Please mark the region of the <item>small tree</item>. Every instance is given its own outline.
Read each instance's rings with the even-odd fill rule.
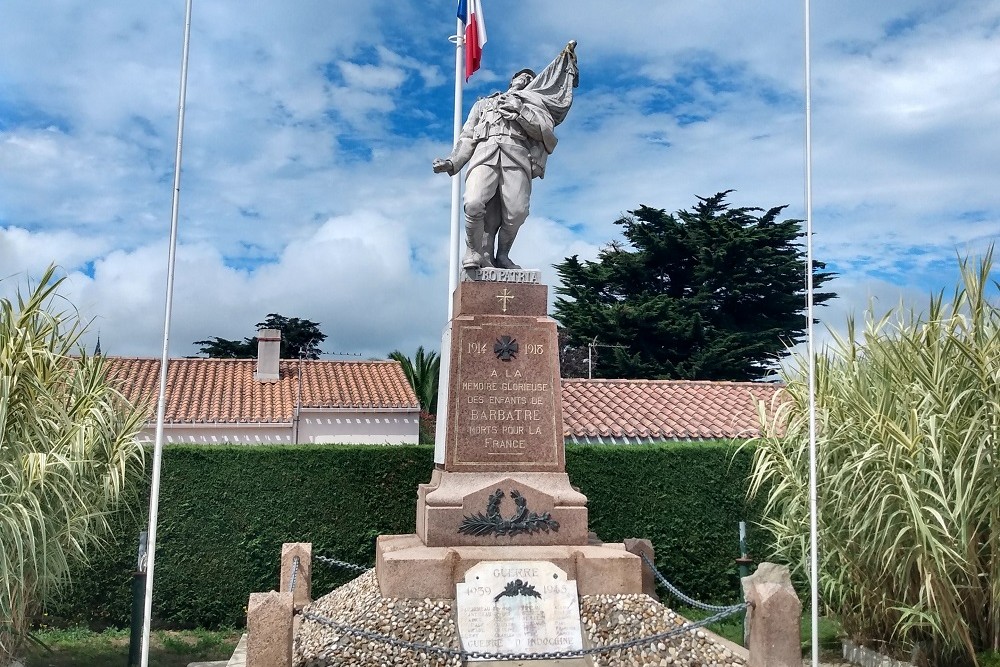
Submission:
[[[294,317],[290,318],[271,312],[263,322],[256,323],[257,329],[277,329],[281,331],[280,357],[286,359],[319,359],[321,352],[320,346],[328,337],[319,330],[319,323]],[[245,338],[241,341],[214,337],[204,340],[196,341],[192,344],[203,346],[198,351],[212,358],[251,358],[256,355],[258,340],[256,336]]]
[[[434,434],[435,428],[440,369],[440,359],[435,351],[426,352],[421,345],[417,350],[412,360],[397,349],[387,356],[400,363],[410,385],[413,389],[421,408],[421,415],[419,429],[419,443],[434,443]]]
[[[67,580],[71,562],[84,559],[109,531],[108,516],[143,467],[143,453],[135,438],[149,413],[145,406],[130,405],[105,379],[104,357],[88,356],[78,340],[84,328],[75,315],[50,310],[61,280],[53,280],[54,268],[49,268],[25,300],[18,294],[16,307],[10,300],[0,299],[0,664],[6,664],[24,636],[30,616]]]
[[[204,354],[211,358],[230,358],[241,359],[252,358],[256,353],[256,338],[247,338],[243,341],[226,339],[213,336],[208,339],[196,341],[192,344],[203,346],[199,349],[199,353]]]
[[[398,361],[401,365],[409,383],[417,397],[422,411],[432,415],[436,415],[440,367],[440,359],[435,351],[426,352],[421,345],[417,350],[412,360],[400,351],[396,349],[388,355],[390,359]]]
[[[1000,308],[989,298],[992,250],[975,270],[967,260],[961,263],[963,280],[949,306],[940,297],[932,298],[927,314],[892,313],[877,321],[870,311],[858,341],[853,321],[849,321],[847,337],[836,337],[833,345],[816,356],[815,386],[821,594],[850,637],[863,642],[922,652],[936,665],[974,665],[977,652],[1000,648],[1000,392]],[[774,421],[762,419],[767,435],[747,444],[755,447],[750,493],[766,496],[766,526],[774,536],[777,553],[803,575],[807,572],[809,533],[809,385],[805,373],[809,360],[798,356],[796,370],[786,374],[787,387],[778,394]]]

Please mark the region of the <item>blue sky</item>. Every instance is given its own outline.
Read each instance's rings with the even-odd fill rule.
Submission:
[[[242,339],[269,311],[319,321],[329,350],[381,357],[394,349],[438,348],[447,306],[448,177],[433,174],[429,162],[451,150],[454,0],[243,2],[194,0],[171,353],[194,355],[193,341],[215,335]],[[531,213],[512,254],[522,265],[541,268],[547,283],[557,280],[551,265],[572,254],[590,259],[619,232],[613,221],[641,204],[672,210],[691,207],[699,196],[733,188],[732,204],[765,207],[787,204],[789,217],[804,217],[803,3],[651,2],[580,0],[483,0],[489,36],[481,69],[465,90],[465,109],[523,67],[543,68],[571,38],[577,40],[581,82],[544,180],[535,181]],[[161,346],[184,0],[131,2],[5,0],[0,12],[0,295],[8,295],[54,261],[69,278],[63,292],[93,324],[88,336],[113,355],[158,356]],[[863,311],[867,303],[923,305],[929,292],[954,285],[957,255],[981,253],[1000,233],[1000,5],[994,2],[842,2],[813,2],[813,137],[815,254],[841,274],[828,286],[842,297],[818,312],[826,325],[842,330],[847,313]]]

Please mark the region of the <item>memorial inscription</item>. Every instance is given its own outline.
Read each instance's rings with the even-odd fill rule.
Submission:
[[[566,573],[548,561],[485,561],[474,566],[466,573],[465,580],[457,584],[456,595],[459,633],[463,648],[468,651],[506,653],[543,653],[583,649],[576,582],[568,579]]]
[[[465,463],[501,463],[548,464],[557,462],[556,444],[562,435],[556,423],[557,388],[546,352],[552,337],[529,322],[522,325],[511,323],[487,323],[459,326],[454,360],[460,380],[453,395],[450,417],[453,421],[451,461]]]
[[[541,284],[541,271],[534,269],[527,269],[514,270],[495,268],[482,268],[478,269],[462,271],[461,281],[497,282],[504,283],[518,283]]]

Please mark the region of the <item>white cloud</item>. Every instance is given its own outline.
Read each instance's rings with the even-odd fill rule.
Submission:
[[[57,263],[63,267],[64,271],[84,264],[108,249],[107,244],[100,239],[66,230],[53,232],[43,232],[33,233],[18,227],[0,228],[0,294],[11,295],[19,283],[23,288],[26,279],[36,277],[52,263]]]
[[[384,6],[340,0],[306,0],[281,6],[223,1],[194,6],[181,192],[174,350],[189,354],[191,341],[213,335],[240,339],[269,311],[321,321],[333,347],[370,354],[422,344],[435,349],[446,306],[449,181],[430,172],[429,160],[450,150],[454,12],[407,0]],[[491,12],[484,66],[465,91],[465,108],[523,66],[542,67],[571,39],[577,39],[582,83],[544,180],[535,182],[531,213],[512,255],[555,281],[551,265],[574,253],[588,259],[619,232],[612,221],[641,203],[673,210],[692,206],[696,196],[734,187],[734,205],[789,205],[788,216],[804,216],[802,7],[709,1],[698,4],[531,0]],[[66,1],[58,10],[16,0],[3,10],[0,104],[0,274],[39,272],[53,260],[70,272],[73,295],[98,321],[105,350],[154,355],[159,350],[177,113],[182,6]],[[814,216],[817,258],[835,263],[843,275],[829,287],[843,296],[826,313],[863,305],[866,291],[915,295],[952,282],[954,254],[981,251],[1000,231],[1000,192],[994,184],[1000,145],[997,46],[999,11],[995,3],[872,3],[850,0],[813,8]]]
[[[237,339],[254,334],[254,324],[271,312],[317,320],[330,338],[326,350],[358,352],[364,356],[382,356],[405,343],[437,347],[437,333],[446,311],[443,271],[424,275],[411,263],[410,234],[400,223],[368,210],[330,219],[304,237],[289,243],[276,261],[249,272],[228,267],[219,251],[204,243],[179,245],[176,256],[171,343],[172,355],[194,354],[193,341],[215,336]],[[93,262],[92,277],[80,271],[70,271],[61,293],[94,323],[85,341],[92,345],[99,333],[104,351],[110,354],[147,355],[162,345],[167,253],[165,243],[156,243],[128,251],[113,250]],[[58,239],[69,248],[76,239],[7,231],[0,246],[0,259],[6,260],[8,249],[17,261],[17,255]],[[19,281],[17,276],[0,284],[12,291]]]
[[[399,67],[389,67],[370,65],[359,65],[349,62],[339,62],[338,66],[345,80],[350,86],[367,89],[395,89],[406,79],[404,73]]]

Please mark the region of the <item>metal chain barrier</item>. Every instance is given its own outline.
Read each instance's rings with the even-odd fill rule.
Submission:
[[[292,563],[292,568],[289,591],[294,593],[296,587],[297,581],[297,576],[300,565],[300,560],[299,556],[294,556]]]
[[[367,572],[373,568],[362,566],[320,555],[314,555],[313,559],[322,563],[336,567],[362,572]]]
[[[734,610],[742,610],[747,607],[747,603],[740,603],[726,606],[709,604],[698,601],[686,595],[674,586],[657,570],[655,566],[648,558],[645,554],[639,554],[646,566],[651,570],[659,582],[672,594],[680,600],[693,607],[707,611],[711,611],[724,612]]]
[[[668,631],[615,644],[577,650],[540,653],[523,653],[472,652],[424,643],[405,640],[380,633],[353,627],[347,624],[338,622],[313,612],[306,612],[302,614],[304,618],[332,628],[343,634],[348,634],[402,648],[452,657],[457,656],[464,660],[475,659],[508,661],[521,660],[552,660],[582,657],[628,649],[672,638],[711,624],[740,612],[746,608],[747,604],[740,604],[726,609],[699,621],[686,624]],[[318,657],[324,658],[336,651],[336,647],[330,647]]]
[[[457,656],[463,660],[474,659],[507,661],[522,660],[550,660],[576,658],[629,649],[676,637],[742,612],[750,605],[746,602],[725,606],[708,604],[690,598],[670,583],[656,568],[646,555],[640,554],[644,563],[666,589],[680,600],[693,607],[716,613],[705,618],[664,632],[619,643],[586,649],[540,653],[522,653],[474,652],[401,639],[377,632],[360,629],[331,619],[313,612],[303,612],[302,617],[346,634],[406,649],[453,657]],[[320,555],[313,555],[314,560],[335,567],[362,572],[370,572],[371,568]],[[292,587],[293,591],[298,567],[298,557],[293,562]],[[321,653],[319,657],[324,659],[336,651],[338,647],[331,647]]]

